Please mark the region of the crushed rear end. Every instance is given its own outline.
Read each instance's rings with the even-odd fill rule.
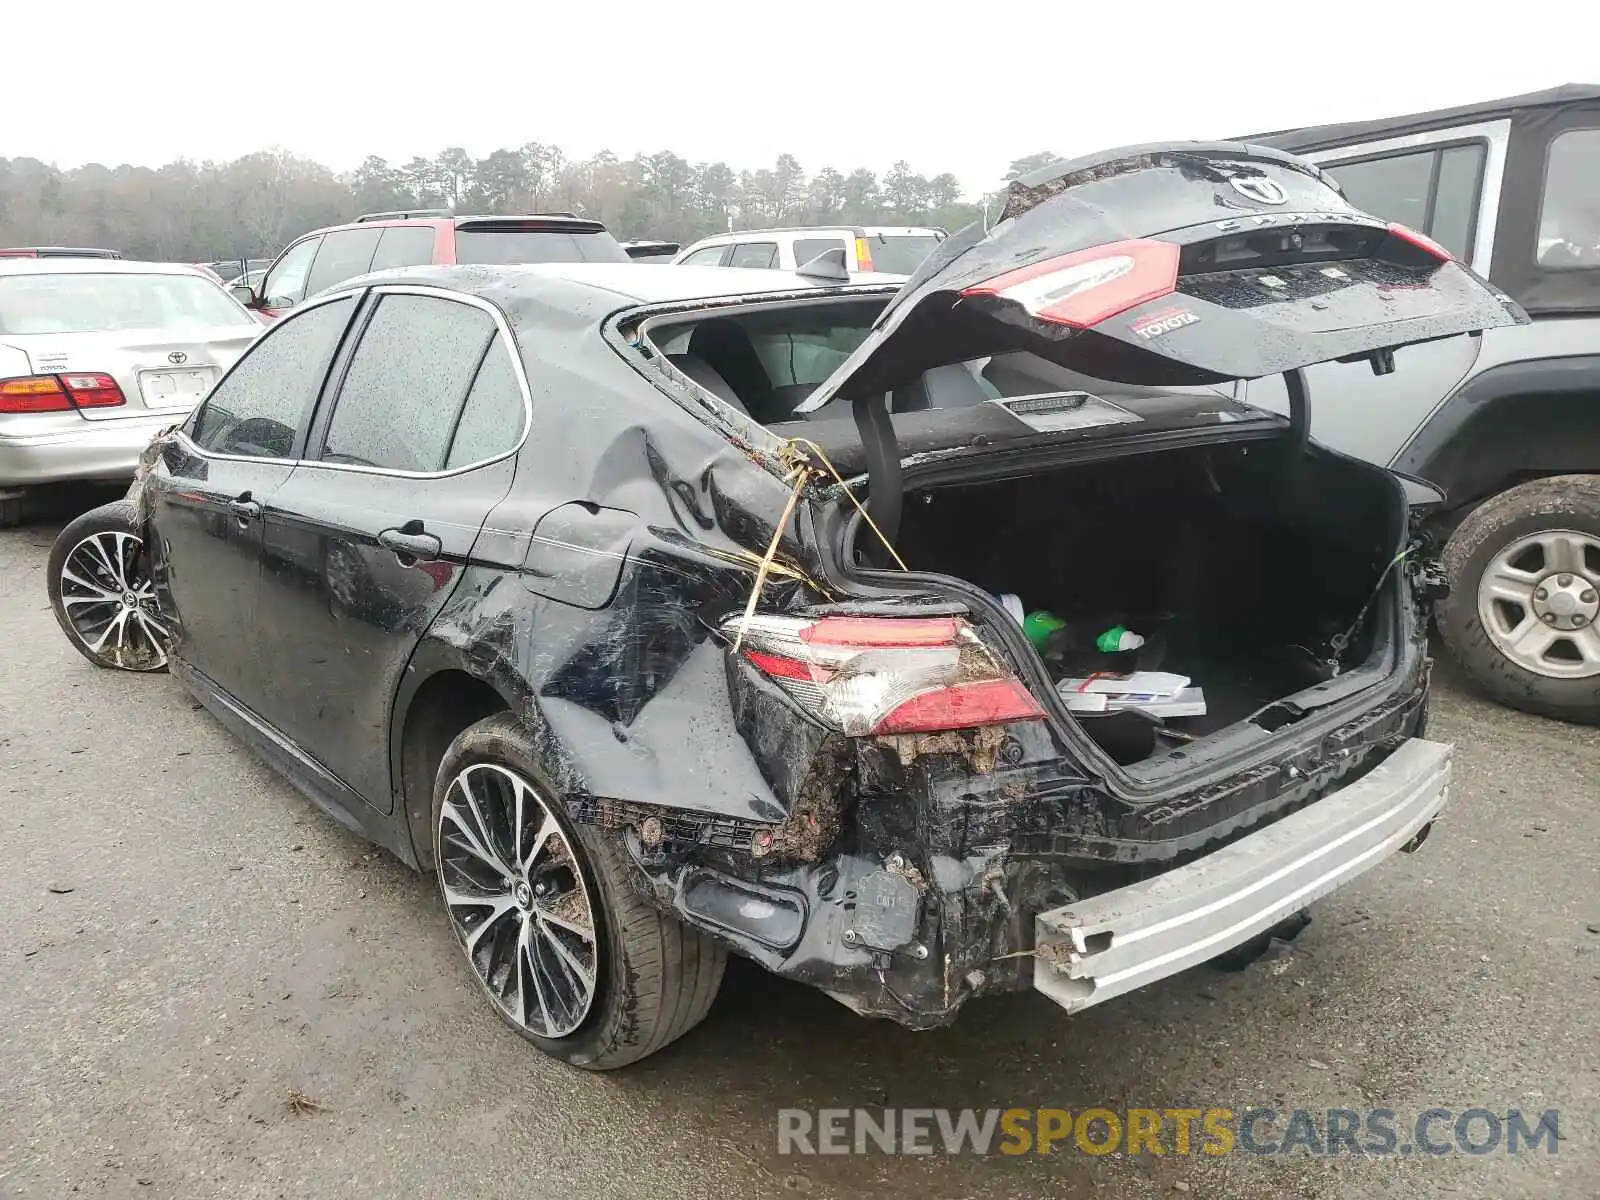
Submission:
[[[858,1011],[922,1028],[946,1022],[973,995],[1033,986],[1073,1012],[1248,944],[1397,850],[1417,847],[1448,799],[1451,747],[1424,739],[1428,690],[1425,608],[1437,585],[1411,535],[1406,491],[1394,475],[1310,444],[1302,367],[1339,357],[1391,371],[1396,346],[1526,320],[1512,303],[1424,238],[1353,210],[1313,166],[1259,147],[1141,147],[1057,166],[1016,184],[1000,224],[956,233],[918,271],[843,365],[798,411],[817,421],[848,407],[860,436],[865,477],[839,481],[817,450],[824,425],[788,424],[781,461],[796,484],[793,579],[719,622],[733,723],[781,807],[750,829],[695,834],[645,821],[629,845],[660,901],[781,975],[813,983]],[[1028,361],[1045,386],[988,395],[964,418],[932,413],[952,435],[934,451],[907,455],[885,397],[934,371]],[[1284,372],[1297,403],[1289,422],[1250,410],[1221,391],[1147,411],[1047,385],[1053,366],[1136,387],[1210,385]],[[1115,714],[1087,711],[1078,684],[1135,669],[1217,681],[1207,715],[1162,717],[1135,705]],[[1055,607],[1065,645],[1039,638],[1002,593],[1026,589]],[[1076,635],[1125,627],[1149,635],[1141,646]]]

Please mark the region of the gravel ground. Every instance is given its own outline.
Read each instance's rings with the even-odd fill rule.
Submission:
[[[311,808],[166,679],[110,674],[90,667],[60,637],[45,603],[44,562],[59,519],[43,522],[0,534],[0,770],[7,784],[0,841],[0,1195],[23,1197],[367,1197],[816,1195],[950,1197],[1191,1195],[1241,1197],[1594,1197],[1600,1169],[1595,1130],[1600,1112],[1600,733],[1512,713],[1473,698],[1446,675],[1436,697],[1433,735],[1459,745],[1452,807],[1420,854],[1394,859],[1325,902],[1292,951],[1234,974],[1203,967],[1073,1019],[1027,994],[969,1005],[957,1027],[924,1035],[858,1019],[825,997],[736,964],[707,1023],[667,1052],[622,1075],[592,1076],[543,1059],[505,1030],[472,991],[429,884]],[[1559,1154],[1368,1158],[1083,1156],[797,1158],[776,1153],[776,1112],[781,1107],[1245,1107],[1561,1110]]]

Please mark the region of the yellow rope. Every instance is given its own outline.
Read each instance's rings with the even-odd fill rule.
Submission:
[[[772,568],[784,531],[792,515],[811,472],[810,468],[802,465],[792,470],[788,478],[793,480],[789,497],[777,523],[768,547],[760,562],[732,648],[735,653],[739,650],[749,619],[753,616],[767,577]]]
[[[791,438],[786,441],[784,454],[788,455],[795,449],[805,447],[819,459],[842,488],[864,520],[888,551],[901,571],[909,570],[895,548],[848,486],[840,473],[820,446],[806,438]]]
[[[735,653],[739,650],[748,622],[755,612],[768,575],[772,572],[781,540],[803,491],[813,478],[825,478],[825,474],[812,465],[800,452],[804,449],[814,454],[843,489],[855,507],[903,572],[909,570],[895,548],[851,490],[820,446],[808,439],[792,438],[786,440],[780,452],[780,461],[790,469],[784,478],[791,488],[789,497],[777,523],[767,549],[760,562],[732,648]]]

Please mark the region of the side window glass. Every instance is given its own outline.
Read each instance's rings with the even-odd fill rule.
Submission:
[[[726,249],[726,245],[717,245],[697,251],[689,255],[680,265],[711,266],[719,265]]]
[[[1485,154],[1482,145],[1470,144],[1428,149],[1361,161],[1325,164],[1326,170],[1338,181],[1352,204],[1374,215],[1409,226],[1432,237],[1458,257],[1469,258],[1475,231]]]
[[[1484,151],[1481,146],[1456,146],[1442,150],[1429,226],[1426,232],[1458,258],[1470,258],[1480,193]]]
[[[255,457],[290,458],[296,435],[316,399],[331,360],[353,310],[353,298],[342,297],[287,316],[262,335],[196,411],[188,435],[202,449],[214,453]]]
[[[428,265],[433,261],[435,240],[434,226],[404,225],[384,228],[369,269],[373,271],[410,266]]]
[[[1426,232],[1434,152],[1428,151],[1358,162],[1328,164],[1327,170],[1339,183],[1351,204],[1371,214]]]
[[[376,228],[335,231],[325,235],[310,271],[306,288],[306,295],[314,295],[323,290],[367,271],[381,236],[381,230]]]
[[[819,239],[797,239],[793,246],[796,266],[803,266],[827,251],[835,249],[844,249],[844,242],[838,239],[827,238]],[[854,265],[847,254],[846,267]]]
[[[445,463],[446,468],[453,469],[493,458],[512,449],[521,437],[526,415],[524,395],[514,367],[512,356],[503,338],[497,336],[490,346],[466,399]]]
[[[497,327],[488,313],[475,306],[439,297],[392,293],[382,296],[354,351],[329,422],[320,456],[323,461],[414,472],[433,472],[442,468],[465,397]]]
[[[1552,139],[1548,154],[1537,244],[1538,264],[1546,269],[1600,268],[1600,200],[1596,200],[1596,181],[1600,179],[1600,128],[1567,131]]]
[[[734,249],[729,265],[738,268],[769,268],[776,265],[777,253],[777,244],[770,242],[738,244]]]
[[[288,308],[305,298],[307,277],[321,239],[309,238],[289,249],[264,279],[260,294],[267,308]]]

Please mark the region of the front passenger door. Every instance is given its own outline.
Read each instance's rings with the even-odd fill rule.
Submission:
[[[273,630],[275,655],[283,665],[269,699],[268,721],[381,812],[391,810],[388,727],[390,706],[412,652],[459,582],[488,513],[508,493],[528,418],[529,398],[510,332],[492,305],[470,296],[395,285],[371,290],[364,324],[335,396],[314,422],[302,464],[265,511],[263,622]]]
[[[263,508],[290,477],[319,392],[355,308],[354,297],[342,296],[293,313],[259,338],[187,420],[180,437],[169,440],[145,483],[151,505],[153,566],[163,610],[174,617],[176,640],[171,653],[178,671],[188,666],[250,708],[259,707],[263,691],[262,663],[271,640],[258,626],[259,555]]]
[[[306,298],[309,273],[322,240],[321,234],[308,237],[290,247],[268,269],[259,289],[257,308],[268,318],[276,318]]]

